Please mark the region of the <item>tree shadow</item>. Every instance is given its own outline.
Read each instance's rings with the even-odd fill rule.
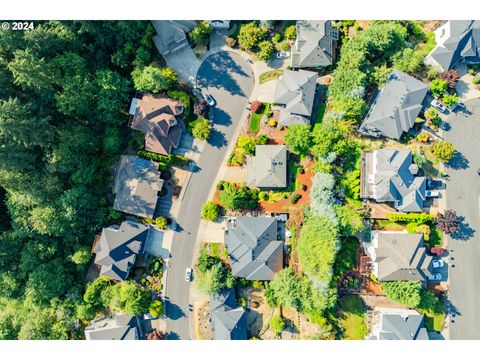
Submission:
[[[470,162],[463,154],[458,151],[455,151],[454,155],[448,163],[446,163],[446,166],[455,170],[466,169],[470,167]]]
[[[465,217],[463,216],[458,216],[458,219],[460,223],[459,225],[459,229],[457,232],[453,233],[450,235],[452,239],[465,241],[468,240],[475,235],[476,230],[472,228],[469,224],[465,222]]]
[[[166,312],[165,310],[166,317],[173,320],[177,320],[186,316],[184,312],[179,306],[175,304],[170,302],[170,300],[165,300],[165,306]]]
[[[197,74],[197,84],[201,87],[208,87],[221,88],[226,90],[232,94],[246,97],[247,96],[237,81],[234,76],[248,77],[253,78],[252,69],[244,59],[240,55],[228,52],[220,52],[210,56],[201,64]],[[249,73],[246,72],[248,68]]]
[[[226,137],[224,133],[217,130],[218,129],[213,128],[207,141],[207,143],[213,147],[214,147],[219,149],[224,147],[228,144],[227,143]]]
[[[224,126],[228,126],[232,124],[232,119],[230,115],[222,109],[217,107],[216,107],[212,110],[214,117],[213,115],[213,120],[214,124]]]
[[[180,338],[178,334],[179,333],[173,332],[170,331],[165,334],[165,339],[168,340],[180,340]]]

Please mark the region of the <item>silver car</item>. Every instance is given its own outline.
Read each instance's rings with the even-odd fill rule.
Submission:
[[[185,279],[186,282],[190,282],[192,278],[193,269],[191,268],[186,268]]]
[[[439,101],[434,99],[435,100],[432,100],[430,104],[438,110],[443,113],[445,113],[447,109],[445,105],[441,104]]]
[[[212,96],[207,92],[205,92],[203,96],[204,98],[210,106],[214,106],[215,104],[215,102]]]

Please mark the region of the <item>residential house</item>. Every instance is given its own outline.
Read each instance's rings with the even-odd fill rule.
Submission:
[[[158,163],[157,163],[134,156],[122,154],[117,170],[113,191],[116,195],[113,207],[116,210],[124,212],[133,215],[153,219],[158,200],[159,193],[162,189],[164,180],[160,178],[161,173],[158,169]]]
[[[248,280],[272,280],[276,272],[280,271],[283,267],[283,251],[284,243],[278,239],[277,219],[273,217],[237,217],[236,219],[229,222],[225,239],[225,243],[229,253],[230,263],[233,275],[237,277],[242,277]]]
[[[117,314],[110,318],[102,318],[94,320],[84,330],[86,340],[141,340],[142,334],[140,324],[138,317],[124,314]]]
[[[120,226],[113,225],[103,229],[100,237],[94,246],[95,260],[95,264],[101,267],[100,275],[119,281],[126,280],[129,274],[131,268],[134,264],[137,256],[143,254],[147,237],[149,231],[149,227],[133,221],[123,221]]]
[[[180,50],[189,45],[186,34],[195,28],[196,24],[193,20],[158,20],[152,22],[157,34],[153,36],[153,41],[159,52],[162,56],[168,55]]]
[[[367,199],[372,199],[379,203],[390,203],[398,210],[404,212],[422,212],[423,208],[423,203],[426,199],[426,178],[423,176],[418,176],[418,166],[413,163],[412,151],[404,149],[400,150],[392,149],[380,149],[372,151],[362,151],[361,159],[360,196]]]
[[[286,70],[282,76],[278,78],[275,92],[274,103],[278,106],[271,108],[279,112],[279,117],[278,124],[282,126],[301,125],[310,125],[316,89],[316,85],[318,74],[314,72],[303,70],[296,71],[290,70]]]
[[[429,340],[427,331],[424,324],[424,317],[414,310],[404,309],[377,308],[373,313],[372,320],[372,329],[370,334],[365,338],[368,340]]]
[[[178,146],[182,130],[178,122],[177,117],[184,112],[183,106],[181,102],[161,94],[140,94],[132,99],[129,114],[130,114],[129,127],[140,131],[145,134],[145,150],[165,155],[169,155],[174,147]]]
[[[247,160],[247,185],[251,186],[255,186],[262,189],[268,189],[285,188],[287,185],[287,149],[285,145],[257,145],[255,149],[255,155]]]
[[[372,272],[379,281],[420,281],[425,285],[429,275],[431,275],[430,268],[431,269],[432,256],[427,254],[425,245],[423,239],[423,234],[410,233],[398,231],[372,231],[370,241],[366,241],[362,243],[365,252],[372,260]]]
[[[474,63],[480,63],[480,20],[449,20],[435,31],[436,46],[426,57],[425,62],[433,66],[440,71],[446,71],[451,69],[461,62]]]
[[[247,340],[247,320],[246,313],[243,307],[237,305],[235,297],[235,289],[223,289],[220,294],[210,297],[210,307],[212,328],[213,340]]]
[[[415,121],[422,109],[422,104],[429,89],[426,84],[399,70],[394,70],[389,76],[382,90],[378,92],[365,119],[360,127],[359,131],[372,136],[383,136],[396,139],[399,139],[404,132],[408,132],[413,126]]]
[[[312,21],[302,20],[296,22],[296,39],[295,44],[291,49],[291,64],[292,68],[312,68],[325,67],[331,65],[335,60],[335,52],[336,42],[339,38],[337,29],[332,28],[332,21],[328,20]]]

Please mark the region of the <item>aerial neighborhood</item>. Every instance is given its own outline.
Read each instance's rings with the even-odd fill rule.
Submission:
[[[475,270],[479,222],[480,170],[480,21],[452,20],[405,21],[301,20],[295,21],[159,20],[152,21],[68,22],[44,21],[24,36],[31,49],[21,50],[12,34],[0,33],[0,74],[0,139],[5,143],[0,148],[0,339],[173,340],[421,340],[480,339]],[[45,74],[24,69],[40,57]],[[46,34],[61,34],[45,49]]]

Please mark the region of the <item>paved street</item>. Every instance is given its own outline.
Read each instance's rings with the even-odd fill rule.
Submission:
[[[196,239],[200,221],[201,206],[207,201],[208,195],[227,151],[227,144],[231,142],[236,130],[240,124],[240,119],[254,86],[253,73],[250,65],[240,55],[229,52],[220,52],[211,56],[201,65],[197,74],[198,87],[207,89],[217,103],[213,111],[215,124],[212,134],[199,159],[184,196],[183,202],[177,219],[177,229],[173,239],[171,250],[171,268],[168,269],[166,291],[167,339],[191,339],[188,308],[190,285],[184,281],[186,267],[192,266]]]
[[[447,183],[447,209],[454,209],[463,219],[461,230],[457,235],[449,239],[449,249],[454,260],[455,267],[450,269],[450,300],[457,314],[454,318],[454,323],[450,324],[450,339],[480,339],[480,307],[477,302],[480,297],[480,263],[479,259],[480,251],[480,221],[479,217],[480,179],[476,172],[480,167],[480,99],[473,99],[465,102],[470,113],[467,117],[463,113],[453,114],[448,117],[447,121],[451,127],[445,134],[445,139],[453,143],[459,152],[446,169],[451,178]]]

